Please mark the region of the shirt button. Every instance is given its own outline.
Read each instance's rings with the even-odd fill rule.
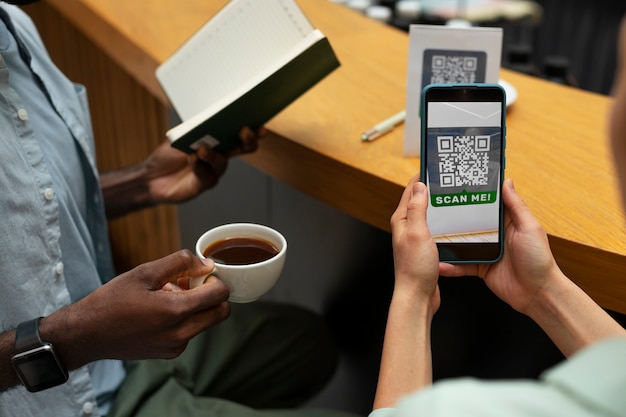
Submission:
[[[61,262],[59,262],[55,267],[55,272],[57,275],[61,275],[63,273],[64,269],[64,264]]]
[[[53,189],[51,188],[46,188],[44,191],[44,197],[47,201],[51,201],[54,197],[55,194]]]
[[[91,402],[85,402],[83,405],[83,410],[84,414],[92,414],[94,410],[94,404]]]
[[[20,108],[17,113],[18,117],[21,121],[26,121],[30,118],[29,117],[27,110],[23,108]]]

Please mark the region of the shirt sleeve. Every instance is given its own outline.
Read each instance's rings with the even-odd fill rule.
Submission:
[[[408,395],[398,401],[394,408],[381,408],[370,413],[369,417],[534,417],[540,416],[598,417],[623,415],[623,411],[626,407],[626,398],[623,394],[623,390],[626,385],[626,374],[623,367],[614,365],[623,363],[623,359],[626,355],[626,338],[617,338],[594,345],[548,371],[538,380],[519,379],[515,380],[487,381],[470,378],[460,378],[440,381],[427,388]]]
[[[374,410],[370,413],[368,417],[394,417],[395,415],[395,408],[382,408]]]
[[[369,417],[527,417],[545,416],[596,417],[607,415],[584,407],[574,399],[555,388],[540,381],[529,380],[483,381],[471,378],[461,378],[452,380],[439,382],[430,387],[400,399],[394,408],[374,410]]]

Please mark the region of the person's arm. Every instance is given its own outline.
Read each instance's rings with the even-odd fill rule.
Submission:
[[[16,385],[20,382],[11,364],[10,358],[11,358],[14,352],[15,330],[10,330],[0,334],[0,393]]]
[[[64,366],[71,370],[100,359],[117,359],[126,360],[160,358],[172,358],[179,355],[193,336],[227,318],[230,310],[227,301],[229,294],[228,286],[211,275],[204,284],[191,290],[180,290],[188,287],[190,277],[209,274],[214,268],[212,261],[199,259],[186,249],[155,261],[143,264],[111,280],[81,300],[49,315],[40,321],[40,334],[43,341],[51,343]],[[0,392],[17,385],[19,381],[10,361],[14,352],[15,330],[10,330],[0,334]]]
[[[425,222],[427,202],[426,186],[415,176],[406,188],[397,209],[393,215],[391,221],[394,254],[395,284],[388,317],[378,382],[374,404],[374,409],[389,407],[393,406],[401,396],[432,384],[432,362],[430,336],[432,319],[440,304],[438,285],[438,255],[436,246],[429,233]]]
[[[221,154],[201,146],[194,155],[188,155],[171,147],[169,141],[164,142],[151,153],[146,160],[127,168],[100,174],[100,180],[106,208],[107,217],[114,218],[136,210],[164,203],[179,203],[189,200],[205,190],[214,187],[226,170],[229,158],[238,155],[255,151],[258,145],[258,138],[266,134],[265,129],[261,128],[256,132],[244,127],[240,133],[242,143],[240,147],[228,155]]]
[[[590,298],[587,294],[564,275],[559,274],[537,293],[535,304],[524,312],[542,328],[564,355],[569,357],[580,350],[606,338],[621,336],[626,336],[626,331],[612,317]]]
[[[551,253],[546,233],[519,196],[515,191],[511,180],[507,180],[503,186],[502,195],[506,207],[505,220],[505,239],[504,256],[498,263],[490,265],[441,265],[440,272],[442,276],[480,276],[495,294],[518,311],[529,316],[543,329],[564,355],[569,356],[597,341],[610,337],[626,335],[626,331],[585,293],[563,274]]]
[[[144,162],[122,169],[100,174],[100,180],[107,216],[110,219],[118,217],[133,211],[153,206],[158,203],[151,197],[149,182]]]

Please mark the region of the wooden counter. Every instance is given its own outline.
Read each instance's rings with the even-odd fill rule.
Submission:
[[[419,171],[419,159],[402,156],[403,127],[371,143],[360,143],[359,135],[363,130],[404,108],[408,37],[405,33],[373,21],[329,0],[298,0],[314,25],[328,35],[342,66],[269,123],[270,134],[256,154],[245,157],[246,161],[280,180],[359,219],[384,230],[389,230],[389,219],[409,178]],[[553,250],[561,268],[603,306],[626,314],[626,226],[605,134],[610,98],[502,70],[501,77],[515,86],[520,96],[507,114],[507,177],[514,178],[517,189],[549,234]],[[165,107],[168,103],[153,74],[158,64],[167,58],[176,48],[226,2],[194,0],[136,2],[125,0],[48,0],[44,3],[24,8],[37,20],[53,54],[64,70],[99,92],[98,98],[91,94],[101,165],[110,169],[141,157],[163,137],[166,124]],[[165,237],[155,239],[157,246],[148,253],[140,251],[129,257],[128,264],[176,250],[177,240],[172,208],[139,225],[136,220],[121,226],[128,251],[146,238],[155,229],[164,229]],[[142,126],[132,147],[124,138],[125,152],[112,150],[121,128],[122,134],[138,123]],[[82,42],[68,41],[67,36],[87,38]],[[95,63],[84,57],[102,53]],[[110,128],[110,120],[116,120],[116,130]]]

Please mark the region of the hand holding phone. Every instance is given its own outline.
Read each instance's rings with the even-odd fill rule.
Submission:
[[[505,125],[506,102],[504,89],[497,84],[432,84],[425,87],[422,94],[421,111],[422,115],[421,177],[428,187],[429,201],[427,212],[427,222],[431,234],[437,243],[440,261],[452,263],[491,263],[501,259],[503,248],[503,207],[501,192],[504,175]]]

